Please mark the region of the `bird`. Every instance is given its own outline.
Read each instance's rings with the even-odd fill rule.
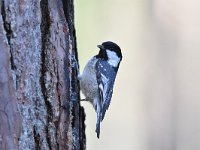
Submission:
[[[115,80],[121,60],[122,60],[122,55],[120,47],[115,43],[110,41],[106,41],[101,44],[96,46],[99,48],[99,53],[91,58],[87,63],[85,67],[84,68],[83,72],[79,77],[80,84],[80,88],[85,97],[84,101],[89,101],[93,106],[95,110],[97,115],[96,128],[97,138],[99,138],[100,132],[100,122],[102,122],[105,116],[106,111],[109,107],[111,101],[113,90]]]

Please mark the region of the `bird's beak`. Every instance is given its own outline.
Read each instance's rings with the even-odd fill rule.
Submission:
[[[96,46],[102,50],[104,50],[105,49],[103,45],[98,45]]]

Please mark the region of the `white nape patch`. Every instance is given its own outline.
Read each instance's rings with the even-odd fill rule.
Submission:
[[[117,67],[119,62],[120,62],[120,59],[115,52],[110,50],[106,50],[108,58],[108,62],[111,66],[116,67]]]

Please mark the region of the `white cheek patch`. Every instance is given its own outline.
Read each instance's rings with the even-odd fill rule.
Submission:
[[[120,62],[120,59],[115,52],[108,50],[106,50],[108,58],[108,62],[111,66],[116,67],[117,67],[119,62]]]

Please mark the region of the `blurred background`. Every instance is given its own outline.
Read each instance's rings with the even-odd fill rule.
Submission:
[[[87,150],[200,150],[200,1],[198,0],[131,0],[75,0],[75,20],[79,57],[81,72],[89,58],[98,52],[96,45],[100,44],[104,41],[110,40],[115,42],[121,47],[123,55],[123,59],[117,76],[113,95],[110,107],[101,126],[101,132],[100,139],[97,139],[95,131],[96,115],[92,105],[87,102],[81,102],[85,108],[86,116]]]

